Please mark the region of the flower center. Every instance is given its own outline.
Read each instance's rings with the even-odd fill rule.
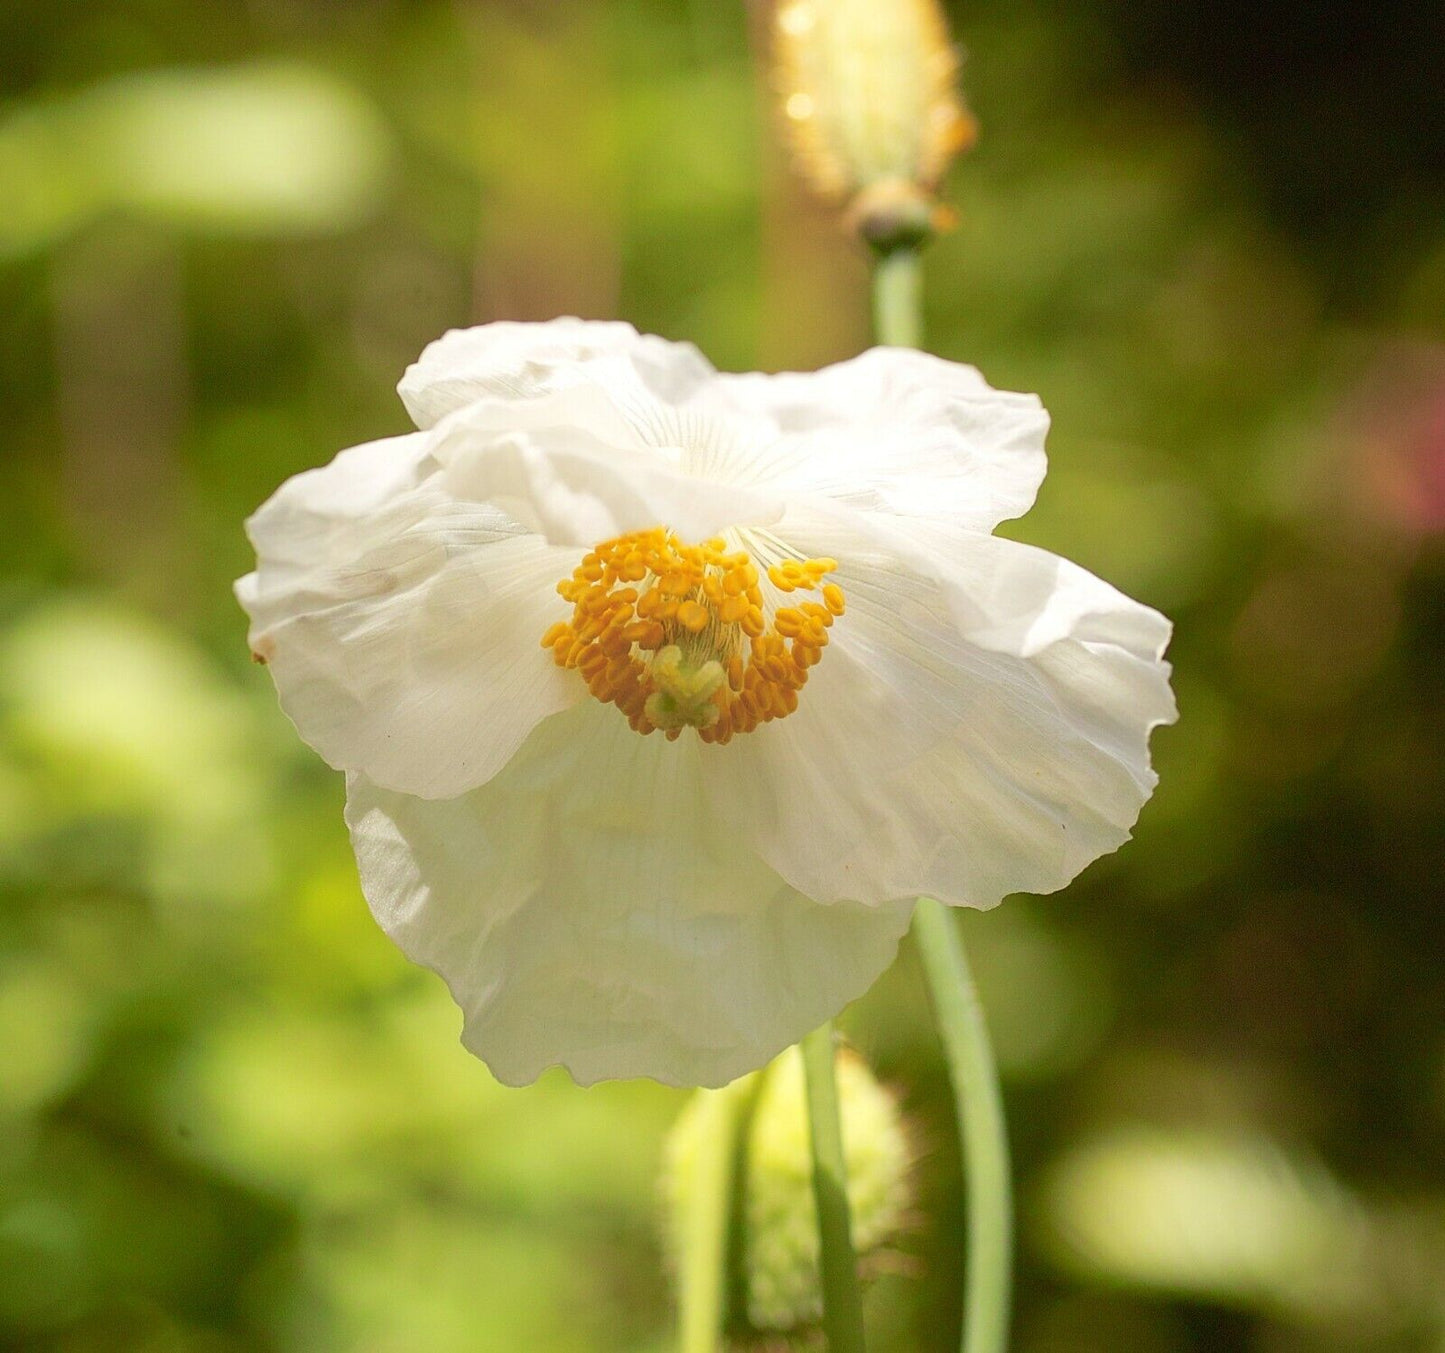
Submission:
[[[554,623],[541,638],[559,666],[579,670],[595,698],[618,705],[634,730],[645,735],[660,728],[671,740],[691,726],[704,741],[725,744],[732,736],[794,711],[811,667],[820,660],[833,620],[844,613],[844,594],[836,583],[823,581],[838,566],[833,559],[783,559],[766,568],[767,579],[780,593],[816,592],[822,600],[778,607],[769,616],[758,571],[745,551],[730,549],[721,537],[690,546],[663,528],[628,534],[599,544],[556,589],[573,607],[572,618]]]

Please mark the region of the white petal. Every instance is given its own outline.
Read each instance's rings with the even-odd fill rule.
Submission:
[[[662,399],[680,400],[715,373],[695,347],[637,333],[630,324],[562,318],[545,323],[501,322],[450,332],[428,346],[404,375],[398,391],[419,428],[428,429],[455,410],[482,398],[525,401],[572,382],[577,365],[605,355],[626,358],[638,380]]]
[[[359,776],[349,782],[348,816],[365,892],[380,924],[412,958],[442,974],[465,1015],[464,1041],[505,1083],[528,1083],[550,1065],[564,1065],[580,1083],[641,1075],[677,1085],[720,1085],[758,1066],[865,990],[891,960],[910,908],[821,907],[796,893],[740,844],[732,824],[711,814],[701,786],[697,740],[637,736],[613,710],[591,701],[540,726],[508,768],[480,790],[447,802],[428,802],[379,790]]]
[[[715,447],[730,445],[731,429],[704,409],[685,409],[659,401],[628,385],[617,363],[599,359],[574,383],[521,404],[483,398],[451,414],[434,430],[433,453],[444,466],[448,488],[458,497],[493,503],[553,543],[583,549],[625,533],[664,525],[688,540],[702,540],[738,524],[766,525],[780,518],[784,506],[779,496],[707,476],[708,456]],[[625,404],[616,397],[619,389],[628,391]]]
[[[363,772],[380,785],[429,797],[450,797],[484,782],[503,765],[538,721],[583,697],[582,683],[557,669],[538,641],[559,610],[554,586],[576,563],[571,552],[559,553],[493,508],[458,503],[439,487],[439,469],[426,457],[426,438],[420,434],[345,451],[331,465],[289,480],[247,525],[258,555],[258,571],[239,582],[236,594],[252,617],[251,647],[271,668],[283,707],[307,741],[334,767]]]
[[[754,414],[769,416],[781,434],[770,446],[758,448],[748,482],[794,494],[820,494],[858,507],[911,517],[934,517],[979,531],[991,531],[1000,521],[1022,515],[1032,504],[1046,469],[1044,441],[1049,419],[1035,396],[992,390],[975,369],[912,350],[879,348],[812,374],[719,376],[718,381],[735,402]]]
[[[848,898],[869,902],[929,894],[951,904],[987,907],[1014,891],[1048,892],[1062,887],[1094,859],[1123,843],[1155,783],[1148,752],[1148,732],[1175,715],[1164,661],[1168,621],[1067,562],[1031,547],[962,531],[925,539],[942,561],[933,579],[900,564],[865,536],[841,538],[834,522],[823,540],[789,537],[804,552],[836,555],[848,606],[793,715],[708,752],[709,784],[721,815],[736,815],[761,854],[797,888],[821,900]]]
[[[237,594],[255,623],[261,626],[289,614],[294,589],[334,552],[344,554],[356,551],[358,535],[370,532],[367,539],[380,544],[384,508],[418,487],[437,471],[424,436],[413,434],[365,444],[340,452],[330,464],[292,476],[246,523],[253,543],[262,538],[268,545],[260,568],[237,583]]]

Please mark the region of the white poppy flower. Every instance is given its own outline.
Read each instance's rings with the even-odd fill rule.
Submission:
[[[411,957],[441,973],[465,1014],[464,1042],[505,1082],[524,1083],[559,1062],[580,1082],[644,1074],[670,1083],[718,1085],[758,1066],[865,990],[891,959],[918,895],[986,908],[1011,891],[1053,891],[1125,839],[1153,785],[1147,734],[1173,717],[1164,618],[1057,556],[990,535],[997,522],[1028,510],[1044,472],[1045,415],[1034,397],[993,391],[975,371],[915,351],[879,349],[811,375],[718,375],[695,350],[614,325],[567,320],[456,331],[428,348],[400,388],[422,431],[355,448],[287,483],[248,523],[259,566],[237,584],[256,654],[270,663],[283,706],[307,741],[348,777],[348,817],[365,893],[378,920]]]

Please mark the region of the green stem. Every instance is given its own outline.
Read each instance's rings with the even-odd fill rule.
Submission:
[[[706,1093],[700,1108],[703,1119],[698,1131],[699,1155],[682,1239],[679,1301],[681,1353],[714,1353],[722,1347],[722,1331],[726,1308],[728,1276],[728,1250],[737,1173],[737,1138],[746,1100],[731,1087]]]
[[[1012,1215],[1009,1149],[999,1081],[983,1013],[954,920],[947,907],[932,899],[922,898],[915,908],[913,928],[925,971],[953,1087],[964,1167],[967,1209],[967,1251],[962,1353],[1003,1353],[1007,1346],[1010,1311]]]
[[[843,1145],[836,1078],[834,1041],[831,1023],[825,1023],[802,1040],[813,1162],[813,1181],[820,1240],[820,1271],[824,1305],[824,1323],[831,1353],[863,1353],[865,1346],[862,1307],[852,1240]]]
[[[879,342],[891,346],[920,348],[922,342],[922,299],[920,257],[916,248],[895,248],[879,256],[875,264],[873,286],[875,331]]]

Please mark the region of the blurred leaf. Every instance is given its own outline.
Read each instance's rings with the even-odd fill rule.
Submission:
[[[1354,1325],[1371,1340],[1435,1317],[1442,1235],[1440,1227],[1372,1212],[1305,1153],[1288,1151],[1259,1132],[1195,1129],[1168,1131],[1140,1126],[1121,1126],[1071,1148],[1046,1177],[1040,1195],[1042,1235],[1053,1258],[1064,1267],[1112,1282],[1269,1312],[1304,1325]]]
[[[0,123],[0,181],[7,182],[11,205],[0,219],[0,258],[41,250],[99,216],[115,211],[180,229],[248,233],[304,233],[342,229],[359,221],[374,207],[388,175],[392,154],[390,134],[373,107],[356,90],[318,69],[288,61],[218,69],[165,69],[117,78],[65,96],[21,107]]]

